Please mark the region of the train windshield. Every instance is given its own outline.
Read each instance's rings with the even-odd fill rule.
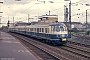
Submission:
[[[64,26],[54,26],[54,27],[53,31],[57,31],[57,32],[61,31],[65,31],[66,29],[66,27]]]

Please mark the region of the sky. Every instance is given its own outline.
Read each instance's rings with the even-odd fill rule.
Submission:
[[[39,1],[35,0],[23,0],[19,1],[11,0],[0,0],[0,1],[4,3],[2,4],[0,4],[0,11],[4,13],[0,13],[1,17],[2,15],[1,20],[2,23],[7,23],[8,19],[10,22],[13,22],[13,16],[14,18],[14,22],[21,21],[28,22],[28,13],[30,15],[29,18],[33,18],[35,19],[30,19],[30,22],[35,21],[37,21],[37,17],[42,15],[49,14],[49,11],[51,11],[50,14],[57,15],[58,15],[58,21],[63,22],[64,20],[64,5],[66,5],[68,7],[70,1],[58,0],[37,0]],[[90,16],[90,9],[89,11],[90,7],[90,6],[86,6],[85,4],[89,4],[90,2],[89,0],[71,0],[72,3],[71,8],[72,6],[71,11],[72,11],[71,15],[72,17],[72,21],[76,22],[80,22],[84,23],[86,21],[85,18],[85,12],[88,8],[88,22],[90,22],[89,20],[90,18],[89,14]],[[50,3],[49,1],[53,1],[55,3]],[[79,14],[81,15],[77,15],[77,13]],[[42,2],[45,1],[45,3]]]

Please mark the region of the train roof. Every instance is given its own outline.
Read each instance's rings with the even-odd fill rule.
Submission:
[[[35,25],[38,26],[51,26],[60,25],[64,25],[65,27],[65,24],[60,22],[56,22],[58,23],[51,23],[39,24],[35,24],[34,27]],[[32,26],[34,25],[30,25]]]
[[[60,22],[56,22],[58,23],[53,23],[41,24],[30,25],[25,26],[27,27],[36,27],[39,26],[37,27],[42,26],[42,27],[49,26],[62,26],[60,25],[65,26],[65,24]],[[24,26],[16,26],[17,28],[21,27],[19,28],[26,27]]]
[[[57,22],[59,23],[52,23],[48,25],[53,26],[61,25],[64,26],[66,25],[63,23]]]

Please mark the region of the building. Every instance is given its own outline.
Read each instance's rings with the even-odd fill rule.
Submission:
[[[38,19],[38,24],[46,23],[57,22],[58,22],[58,15],[43,15],[38,17],[39,21]]]
[[[85,30],[86,27],[80,22],[71,22],[71,29],[76,28],[78,30]],[[64,25],[67,25],[68,29],[70,29],[70,22],[62,22],[66,24]]]

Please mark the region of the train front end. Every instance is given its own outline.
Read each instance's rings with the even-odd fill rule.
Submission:
[[[63,24],[57,24],[53,25],[53,31],[52,38],[53,40],[51,41],[53,41],[57,44],[58,44],[62,45],[67,43],[68,41],[68,31],[66,25],[62,23]]]
[[[68,34],[67,33],[65,34],[57,34],[56,37],[57,40],[54,41],[58,44],[61,44],[62,45],[67,43],[68,39]]]

